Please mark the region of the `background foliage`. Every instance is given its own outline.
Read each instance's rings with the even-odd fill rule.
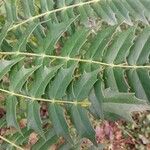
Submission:
[[[96,146],[98,146],[94,129],[91,123],[91,118],[113,120],[117,120],[121,118],[133,122],[131,113],[135,111],[142,111],[150,109],[149,105],[150,95],[149,91],[150,87],[150,82],[149,71],[150,67],[149,63],[150,45],[150,29],[149,25],[150,19],[150,4],[149,0],[92,0],[88,1],[74,0],[59,0],[55,1],[51,0],[6,0],[1,2],[1,11],[0,56],[0,90],[4,99],[1,103],[2,107],[6,107],[6,115],[1,121],[1,127],[6,126],[15,128],[14,134],[8,134],[6,138],[1,137],[5,142],[0,146],[4,149],[12,149],[16,148],[21,149],[25,144],[33,131],[37,134],[38,140],[31,149],[47,149],[52,145],[61,141],[60,137],[63,137],[64,141],[58,149],[79,149],[82,138],[87,138]],[[21,128],[20,122],[25,118],[25,124]]]

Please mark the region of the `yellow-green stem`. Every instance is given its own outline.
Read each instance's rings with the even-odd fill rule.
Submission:
[[[4,89],[0,89],[1,92],[14,96],[20,97],[25,99],[29,99],[33,101],[36,101],[34,100],[38,101],[42,101],[49,102],[55,104],[53,103],[58,104],[66,104],[79,105],[83,107],[87,107],[91,105],[91,104],[88,100],[78,101],[69,101],[61,100],[51,99],[37,98],[28,96],[21,94],[20,94],[10,91]]]
[[[18,27],[24,24],[34,20],[41,17],[52,14],[53,13],[54,13],[68,9],[78,7],[85,5],[86,5],[98,2],[99,1],[101,0],[90,0],[92,1],[82,2],[75,4],[67,6],[62,7],[57,9],[48,11],[35,16],[29,18],[15,25],[14,24],[11,28],[10,27],[8,31],[9,31]]]
[[[91,60],[78,58],[74,58],[62,56],[49,55],[43,54],[29,53],[25,52],[21,52],[17,51],[18,52],[0,52],[0,55],[20,55],[24,56],[39,57],[48,58],[59,59],[67,61],[72,61],[81,62],[93,64],[97,64],[105,67],[118,68],[136,69],[145,68],[150,69],[150,65],[144,65],[146,66],[138,65],[128,65],[127,63],[123,64],[114,64],[106,63],[98,61]]]
[[[10,144],[19,150],[24,150],[24,149],[12,142],[0,135],[0,139],[1,139],[6,142]]]

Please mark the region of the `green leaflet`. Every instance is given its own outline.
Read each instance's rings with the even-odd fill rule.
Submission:
[[[11,51],[12,49],[11,45],[10,45],[6,39],[4,39],[1,45],[1,52],[2,50],[7,51]]]
[[[54,0],[40,0],[41,12],[43,13],[53,10],[53,9],[55,5]],[[51,21],[47,23],[48,24],[46,25],[50,27],[52,22],[58,22],[58,20],[56,14],[57,13],[54,13],[49,15],[44,17],[45,21],[46,20],[50,18],[51,18]]]
[[[110,1],[110,6],[112,9],[114,13],[115,11],[116,17],[117,19],[118,17],[119,22],[123,22],[127,23],[127,24],[132,26],[133,25],[133,21],[132,23],[129,13],[127,9],[123,4],[121,1],[113,0],[114,1]]]
[[[93,96],[95,95],[95,97],[91,99],[93,110],[91,111],[97,115],[101,115],[101,112],[98,111],[98,104],[96,107],[95,102],[96,104],[99,100],[99,98],[101,98],[103,102],[102,104],[103,108],[103,111],[107,113],[111,113],[113,118],[113,114],[114,114],[129,121],[131,121],[133,122],[132,116],[132,112],[141,111],[149,110],[150,109],[149,105],[145,102],[141,100],[136,98],[133,93],[124,93],[111,91],[110,89],[105,90],[101,89],[101,97],[98,96],[93,93],[90,94]]]
[[[36,23],[32,23],[34,24],[30,24],[26,30],[22,35],[20,39],[20,36],[19,39],[15,46],[13,47],[13,51],[18,51],[16,52],[22,51],[26,51],[26,47],[28,40],[28,39],[38,24]]]
[[[70,20],[68,19],[70,18],[74,18],[75,16],[73,9],[74,8],[67,10],[65,10],[61,12],[60,13],[59,15],[62,21]],[[60,8],[65,7],[65,6],[70,4],[72,1],[72,0],[67,1],[63,0],[57,0],[57,7]]]
[[[119,33],[113,40],[111,46],[109,46],[105,52],[104,56],[103,57],[103,61],[109,63],[114,63],[114,61],[116,65],[116,63],[120,63],[120,64],[125,62],[126,61],[126,57],[131,46],[132,46],[134,38],[134,30],[136,29],[132,28],[129,28],[127,31]]]
[[[39,68],[39,66],[27,69],[23,66],[22,67],[18,72],[13,74],[14,75],[11,75],[15,77],[11,79],[10,84],[9,90],[11,91],[20,92],[21,89],[24,84],[28,78],[35,70]]]
[[[21,128],[21,133],[19,132],[12,133],[11,135],[8,135],[7,139],[16,143],[18,144],[16,145],[21,145],[25,143],[27,143],[29,135],[33,132],[31,130],[27,130],[27,128],[23,128],[22,130]],[[15,150],[15,148],[11,145],[4,143],[2,143],[1,146],[2,148],[11,150]]]
[[[126,79],[126,73],[124,69],[120,68],[106,68],[104,72],[104,76],[105,82],[107,88],[110,88],[115,91],[123,92],[127,92],[129,91],[129,87],[127,82]]]
[[[85,28],[86,29],[79,30],[73,34],[65,44],[62,50],[61,55],[63,56],[70,57],[74,57],[79,54],[79,52],[81,48],[86,41],[87,39],[88,34],[89,36],[89,30]]]
[[[101,79],[99,79],[94,85],[94,86],[89,95],[89,100],[91,103],[91,105],[89,109],[91,113],[95,116],[98,116],[98,118],[102,118],[103,120],[104,116],[103,103],[103,94],[102,90],[104,87],[103,82],[102,84]]]
[[[23,66],[19,71],[17,75],[15,75],[15,79],[14,77],[10,82],[11,83],[9,88],[10,90],[11,91],[16,92],[20,92],[22,88],[22,87],[28,78],[37,68],[37,67],[29,69],[25,69]],[[16,108],[18,101],[17,103],[17,98],[15,96],[11,96],[6,100],[7,112],[6,111],[7,124],[10,126],[12,126],[18,129],[19,129],[18,122],[17,124],[16,112]],[[13,107],[13,111],[12,109]]]
[[[45,53],[51,54],[54,49],[54,47],[57,42],[62,35],[68,28],[76,19],[77,18],[72,18],[74,19],[71,19],[65,22],[59,23],[53,23],[50,27],[50,31],[48,33],[46,38],[44,39],[42,47],[43,48]]]
[[[7,125],[9,126],[16,127],[14,128],[19,129],[19,126],[17,120],[16,111],[16,107],[18,103],[17,98],[14,96],[9,96],[6,100],[6,108],[7,112],[6,113],[6,117]]]
[[[150,87],[149,82],[150,82],[149,71],[144,69],[139,69],[137,70],[130,70],[127,72],[127,76],[129,81],[129,85],[131,86],[131,90],[135,92],[137,97],[141,99],[148,100],[149,102],[150,98],[150,94],[149,91]]]
[[[57,142],[58,138],[54,130],[53,129],[49,129],[51,130],[47,131],[46,135],[45,133],[46,140],[45,140],[41,138],[37,141],[37,143],[32,146],[32,150],[49,150],[50,147]]]
[[[95,70],[95,71],[88,73],[85,72],[80,78],[80,79],[75,82],[73,86],[73,99],[79,101],[83,100],[88,97],[88,95],[90,91],[92,88],[92,87],[97,80],[97,75],[99,71],[100,70]]]
[[[103,0],[98,4],[96,4],[96,3],[92,5],[92,6],[94,10],[97,14],[97,15],[103,19],[103,20],[107,22],[111,25],[114,25],[118,23],[113,11],[109,5],[110,4],[106,4],[109,2],[106,2]]]
[[[38,69],[35,75],[35,79],[32,84],[31,88],[30,95],[34,97],[39,97],[37,98],[41,97],[42,94],[43,96],[46,87],[49,82],[53,77],[57,71],[60,67],[61,66],[55,66],[57,67],[46,68],[48,67],[42,68],[44,67],[39,68],[39,71]],[[42,137],[44,137],[42,129],[42,123],[40,117],[40,106],[37,101],[34,102],[30,101],[32,102],[28,102],[28,128],[34,129],[36,132],[40,133]]]
[[[7,16],[6,20],[9,22],[17,21],[16,10],[17,12],[16,7],[16,1],[14,0],[7,0],[5,3],[5,7]]]
[[[72,146],[73,145],[71,145],[67,143],[66,143],[62,145],[61,146],[59,149],[60,150],[67,150],[65,149],[72,150],[77,150],[81,147],[78,146],[77,148]]]
[[[144,7],[143,6],[140,2],[141,1],[137,1],[136,4],[134,1],[130,0],[125,1],[125,0],[123,2],[124,5],[126,5],[126,7],[132,14],[134,18],[138,18],[138,19],[146,24],[149,24],[146,18],[146,15],[148,14],[144,14],[144,12],[141,13],[141,11],[144,11],[142,10],[146,8]]]
[[[45,136],[42,129],[42,122],[40,118],[40,106],[38,102],[39,101],[29,101],[28,104],[28,109],[27,107],[28,112],[27,113],[27,125],[28,129],[32,129],[38,133],[39,134],[45,139]]]
[[[89,29],[85,28],[86,29],[79,29],[74,33],[72,35],[66,42],[64,45],[64,46],[61,51],[61,55],[67,59],[68,58],[73,58],[78,56],[79,54],[80,56],[80,52],[82,48],[82,47],[85,43],[86,42],[88,37],[90,33]],[[73,64],[75,62],[66,62],[66,65],[67,66],[69,66]],[[60,60],[58,61],[60,64],[65,63],[65,61],[64,60]]]
[[[17,144],[21,145],[26,142],[27,142],[29,136],[32,132],[32,130],[28,130],[27,128],[23,128],[22,130],[21,128],[21,133],[23,134],[18,133],[14,134],[11,138],[11,139],[16,141]]]
[[[93,146],[95,145],[90,146],[89,150],[104,150],[105,146],[102,144],[98,144],[98,146]]]
[[[98,31],[97,35],[94,38],[91,45],[88,50],[85,56],[86,58],[94,60],[100,60],[101,62],[103,54],[105,49],[106,49],[109,44],[109,42],[110,42],[113,35],[116,31],[116,26],[112,26],[114,27],[109,27],[105,29]]]
[[[70,143],[72,143],[72,140],[69,134],[69,130],[68,130],[69,128],[66,122],[63,110],[63,108],[58,105],[54,104],[50,104],[48,109],[49,113],[49,114],[51,117],[52,122],[54,126],[55,132],[56,132],[58,137],[62,136]]]
[[[3,77],[3,76],[9,72],[12,66],[13,66],[24,58],[20,57],[18,57],[18,58],[10,60],[11,61],[4,60],[0,60],[0,81]]]
[[[140,100],[135,97],[134,98],[134,94],[115,93],[113,93],[113,94],[109,91],[105,93],[105,97],[103,107],[104,105],[104,109],[107,113],[108,112],[116,114],[121,117],[129,121],[130,121],[134,122],[133,121],[131,114],[132,112],[141,111],[149,110],[150,108],[145,102]]]
[[[0,128],[4,127],[6,124],[6,119],[4,117],[0,119]]]
[[[108,23],[110,25],[114,25],[119,23],[120,22],[124,22],[130,25],[134,25],[133,24],[132,18],[134,18],[134,20],[142,21],[144,23],[149,25],[148,20],[150,16],[148,13],[148,11],[147,7],[149,7],[149,2],[148,4],[146,0],[137,0],[136,2],[131,0],[119,0],[121,1],[113,0],[112,1],[106,0],[102,0],[97,4],[98,3],[92,4],[92,7],[98,16]],[[142,4],[143,3],[147,3],[147,6]],[[143,11],[144,9],[144,13]]]
[[[86,110],[81,107],[77,105],[72,105],[74,106],[71,106],[69,110],[70,110],[71,114],[71,118],[80,137],[85,137],[89,139],[95,144],[96,144],[95,137],[95,133],[93,128],[92,127],[88,118]],[[74,83],[72,85],[71,90],[70,88],[68,95],[69,93],[69,99],[71,99],[75,101],[80,101],[84,102],[85,100],[85,98],[87,98],[89,93],[92,88],[92,87],[97,80],[98,69],[94,71],[89,73],[85,73]]]
[[[72,145],[66,142],[67,143],[62,144],[59,148],[59,150],[67,150],[65,149],[70,150],[79,150],[80,148],[81,142],[77,143],[74,145]]]
[[[52,0],[40,0],[40,4],[42,9],[41,8],[42,12],[45,12],[49,10],[53,10],[52,9],[54,5],[54,1]]]
[[[48,94],[48,97],[52,99],[62,99],[63,96],[65,96],[66,89],[70,83],[73,78],[73,74],[76,66],[76,64],[74,64],[68,68],[61,68],[58,72],[58,73],[55,77],[52,83],[49,84],[48,91],[47,90]]]
[[[52,83],[50,83],[48,90],[48,94],[49,98],[54,99],[54,102],[58,100],[56,99],[62,99],[63,96],[65,96],[65,93],[68,86],[73,78],[73,74],[76,66],[76,64],[74,64],[70,67],[65,69],[63,68],[61,68],[58,72],[58,73],[54,79]],[[69,134],[68,126],[65,119],[63,109],[58,105],[53,104],[49,104],[49,115],[51,116],[52,122],[54,126],[55,132],[56,130],[57,135],[61,136],[62,134],[71,144],[72,142],[72,141]]]
[[[129,54],[128,59],[129,64],[135,65],[136,64],[141,64],[139,63],[145,64],[148,60],[147,61],[150,52],[149,49],[149,45],[148,47],[149,43],[150,33],[150,28],[148,27],[146,28],[145,28],[138,38],[137,37],[136,41],[131,49]]]
[[[1,30],[0,39],[0,47],[2,43],[6,36],[9,29],[12,25],[12,22],[7,22],[3,27]],[[1,50],[0,49],[0,51],[1,51]]]
[[[84,25],[88,24],[89,17],[90,18],[94,18],[95,17],[94,12],[91,8],[90,5],[84,5],[86,6],[81,6],[77,8],[77,10],[80,15],[80,17],[81,23],[86,24]],[[81,0],[75,0],[75,3],[77,3],[81,2]]]
[[[45,91],[47,85],[50,81],[55,75],[57,71],[61,66],[59,65],[60,66],[50,67],[51,68],[46,67],[42,68],[44,67],[41,67],[37,70],[35,74],[33,83],[32,83],[30,92],[29,92],[31,96],[35,97],[39,97],[38,98],[42,96],[40,95],[43,95]]]
[[[12,135],[7,138],[12,141],[13,141],[19,145],[21,145],[25,142],[27,142],[28,138],[28,137],[32,132],[33,131],[26,129],[28,128],[25,128],[21,129],[21,134],[20,132],[16,132],[12,134]],[[11,148],[10,146],[9,148]],[[13,147],[12,148],[13,150]]]
[[[88,16],[84,8],[84,6],[82,6],[77,9],[79,13],[80,15],[81,13],[80,20],[81,18],[81,23],[85,23],[87,21],[88,17]],[[76,3],[79,3],[80,1],[81,0],[76,0]]]
[[[109,27],[105,29],[98,31],[98,32],[94,38],[93,39],[90,46],[87,50],[85,54],[85,58],[88,60],[102,61],[104,53],[106,49],[111,41],[113,37],[116,32],[117,26],[112,26],[114,27]],[[94,70],[100,68],[100,66],[95,64],[90,63],[88,64],[82,64],[83,66],[83,70],[89,71]]]
[[[147,13],[147,17],[149,21],[150,19],[149,11],[150,5],[150,3],[149,2],[145,0],[146,1],[140,1],[141,4],[146,8],[145,13],[146,15]]]
[[[104,56],[104,60],[107,62],[114,64],[119,63],[119,64],[124,63],[128,63],[136,66],[148,63],[149,49],[149,27],[147,27],[141,32],[137,38],[136,39],[133,35],[134,28],[129,29],[126,31],[119,34],[109,47],[106,51]],[[149,85],[145,83],[145,78],[148,82],[149,81],[149,77],[148,72],[150,72],[146,69],[130,69],[127,71],[126,69],[118,68],[107,67],[104,71],[103,75],[106,87],[116,91],[123,92],[127,92],[131,89],[132,92],[135,92],[135,94],[138,98],[145,99],[149,100],[149,95],[147,89],[149,89]],[[143,70],[143,74],[141,71],[140,76],[135,72],[139,72],[138,70]],[[122,41],[123,42],[118,42],[118,41]],[[134,38],[134,43],[133,41]]]
[[[36,15],[34,5],[34,1],[32,0],[23,0],[25,1],[20,1],[21,4],[20,4],[22,8],[24,15],[26,18],[30,17],[34,15]]]
[[[92,126],[91,125],[87,115],[87,111],[79,106],[72,106],[71,109],[71,117],[77,131],[80,136],[80,137],[84,138],[85,137],[89,139],[96,145],[97,145],[95,137],[95,132]]]

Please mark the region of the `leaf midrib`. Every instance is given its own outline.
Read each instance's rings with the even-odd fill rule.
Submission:
[[[88,59],[74,58],[67,56],[59,56],[53,55],[41,54],[29,53],[25,52],[21,52],[15,51],[17,52],[0,52],[0,55],[14,55],[18,56],[19,55],[26,56],[37,57],[48,58],[59,59],[67,61],[71,61],[80,62],[92,64],[96,64],[100,65],[104,67],[118,68],[135,69],[143,69],[141,68],[145,69],[143,68],[148,69],[150,69],[150,65],[129,65],[128,63],[118,64],[110,63],[106,63],[99,61],[92,60]]]
[[[75,4],[67,6],[66,6],[56,9],[48,11],[45,12],[38,15],[36,15],[25,20],[15,25],[14,24],[11,28],[10,27],[8,31],[12,31],[11,30],[16,28],[24,24],[39,18],[44,16],[49,15],[53,13],[54,13],[68,9],[78,7],[85,5],[91,4],[94,3],[101,1],[99,0],[90,0],[92,1],[82,2]]]

